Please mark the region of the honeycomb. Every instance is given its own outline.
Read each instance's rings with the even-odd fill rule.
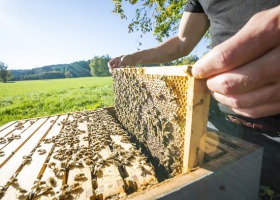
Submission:
[[[184,139],[186,120],[187,92],[188,84],[188,76],[177,76],[148,74],[144,74],[142,68],[137,68],[129,69],[127,68],[123,69],[114,70],[113,74],[114,86],[115,106],[117,118],[127,131],[136,138],[136,140],[148,150],[154,160],[155,158],[168,174],[172,177],[182,172]]]

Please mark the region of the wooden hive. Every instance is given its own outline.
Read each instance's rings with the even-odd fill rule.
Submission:
[[[1,151],[0,164],[0,196],[3,199],[48,199],[52,198],[63,199],[71,199],[75,198],[84,199],[117,199],[122,198],[134,192],[143,190],[157,182],[152,165],[147,162],[147,157],[137,149],[134,144],[130,143],[127,133],[116,121],[107,109],[99,109],[92,111],[87,111],[21,121],[11,123],[1,127],[0,132],[1,142],[0,147]]]
[[[214,191],[213,195],[202,199],[237,199],[228,197],[229,192],[225,192],[218,188],[239,187],[240,183],[224,180],[217,182],[216,174],[237,178],[242,181],[251,178],[252,188],[242,186],[239,191],[244,192],[247,199],[252,199],[256,193],[256,184],[260,167],[260,159],[261,151],[255,146],[217,132],[205,135],[208,109],[209,95],[204,81],[193,79],[188,73],[188,67],[161,67],[158,68],[120,69],[114,76],[116,107],[93,110],[12,122],[0,127],[0,199],[7,199],[156,199],[160,198],[175,199],[185,199],[186,195],[195,199],[201,195],[199,188],[204,188],[209,194]],[[171,120],[174,126],[171,130],[174,137],[169,138],[171,142],[181,140],[178,151],[179,165],[172,171],[172,164],[163,169],[159,165],[161,157],[157,157],[151,145],[141,140],[141,132],[132,132],[137,124],[132,125],[126,121],[123,114],[134,108],[138,111],[139,98],[132,93],[141,80],[140,89],[153,87],[153,82],[157,84],[151,93],[150,104],[158,102],[157,110],[162,106],[161,112],[156,114],[166,117],[168,112],[179,116],[176,121]],[[129,83],[134,79],[134,87],[127,87],[127,92],[116,84],[122,84],[120,77]],[[234,171],[234,163],[247,167],[238,173],[230,174],[226,171]],[[166,145],[170,144],[157,135],[152,135],[148,139],[156,141],[158,144],[164,141]],[[249,155],[253,163],[244,161],[237,163],[242,158]],[[169,100],[174,97],[169,106],[164,111],[165,99]],[[129,99],[126,104],[129,109],[126,108],[120,92]],[[127,115],[128,120],[140,120],[131,115]],[[141,121],[145,127],[145,121],[150,119],[144,115]],[[163,88],[163,96],[154,92]],[[170,176],[161,178],[163,170]],[[136,89],[140,97],[145,94]],[[194,189],[194,182],[198,183],[198,187]],[[162,130],[155,129],[161,134]],[[155,145],[158,149],[161,145]]]

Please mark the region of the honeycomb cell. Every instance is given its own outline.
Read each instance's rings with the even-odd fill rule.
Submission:
[[[131,69],[125,68],[126,69],[114,70],[113,75],[114,83],[115,103],[116,115],[123,127],[132,135],[137,139],[140,144],[145,146],[148,152],[155,159],[165,168],[167,172],[174,176],[181,172],[182,167],[183,147],[184,136],[185,130],[186,102],[188,78],[185,76],[167,76],[152,74],[145,74],[142,68],[139,69],[135,68]]]

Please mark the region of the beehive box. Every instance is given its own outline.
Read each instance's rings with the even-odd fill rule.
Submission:
[[[25,120],[8,123],[0,128],[0,199],[159,199],[184,199],[188,196],[192,199],[198,199],[204,193],[209,195],[200,199],[237,199],[235,194],[241,192],[246,199],[252,199],[256,198],[261,159],[261,151],[258,147],[218,132],[209,134],[204,137],[206,130],[208,95],[205,91],[205,83],[194,80],[188,74],[188,67],[159,68],[133,69],[125,69],[114,74],[116,99],[116,108],[107,108]],[[169,122],[164,126],[168,129],[156,129],[147,137],[140,127],[138,132],[133,132],[136,124],[124,120],[125,113],[131,121],[140,122],[144,120],[150,121],[162,115],[161,122]],[[144,107],[147,102],[154,106],[155,114],[150,118],[146,115],[140,115],[141,119],[135,118],[132,108],[142,103],[143,108],[136,112],[149,111],[150,106]],[[163,153],[158,154],[154,151],[163,149],[165,144],[173,156],[178,156],[165,165],[161,161]],[[137,92],[139,96],[148,95],[143,102],[135,95],[130,96],[140,79],[143,83]],[[116,84],[127,84],[134,81],[133,87],[125,91],[123,87]],[[172,143],[176,145],[178,151],[174,152],[168,147],[173,147]],[[150,131],[148,123],[144,121],[142,126],[146,126],[146,131]],[[165,140],[163,130],[171,132]],[[240,183],[246,180],[248,185],[240,187]],[[245,166],[239,171],[235,170],[236,166]],[[151,93],[141,93],[141,88]],[[130,102],[123,99],[122,94],[126,97]],[[164,103],[171,100],[171,104]],[[144,142],[151,139],[151,143]],[[158,74],[158,69],[163,72]],[[127,83],[122,83],[121,78]],[[131,105],[134,101],[138,104]]]

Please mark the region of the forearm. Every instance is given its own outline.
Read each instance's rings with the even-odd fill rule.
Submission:
[[[152,64],[169,62],[178,58],[188,55],[203,36],[207,30],[209,26],[209,21],[204,13],[192,13],[184,12],[182,19],[180,23],[178,36],[174,37],[163,43],[157,47],[146,50],[141,51],[131,54],[117,57],[108,62],[108,66],[110,70],[120,67],[135,66],[141,64]]]
[[[190,41],[189,45],[187,42],[183,41],[177,36],[176,36],[165,42],[159,46],[157,47],[141,51],[131,54],[130,55],[135,62],[134,64],[136,65],[143,64],[152,64],[169,62],[179,58],[187,55],[192,51],[193,47],[193,46]]]
[[[165,42],[158,47],[142,51],[131,54],[133,61],[135,58],[135,64],[148,64],[169,62],[187,55],[191,52],[196,45],[201,39],[207,30],[209,26],[209,21],[204,13],[191,13],[185,12],[182,17],[182,19],[180,23],[178,35]],[[198,24],[199,21],[199,26]]]

